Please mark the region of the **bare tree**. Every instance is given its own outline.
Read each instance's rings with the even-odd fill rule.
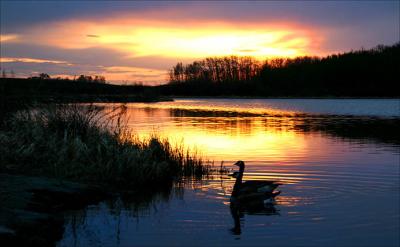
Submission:
[[[39,78],[43,80],[48,79],[50,79],[50,76],[46,73],[40,73],[39,76]]]

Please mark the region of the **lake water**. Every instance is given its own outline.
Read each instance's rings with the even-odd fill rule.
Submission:
[[[278,188],[283,192],[277,198],[274,206],[255,211],[231,213],[229,201],[234,179],[227,176],[216,176],[199,181],[188,180],[157,194],[121,201],[105,202],[66,215],[65,234],[57,246],[158,246],[162,245],[191,246],[300,246],[399,246],[399,212],[400,138],[399,134],[400,112],[399,100],[363,99],[342,99],[338,100],[318,99],[179,99],[172,102],[127,104],[127,125],[140,136],[145,137],[155,133],[196,150],[219,165],[222,160],[228,168],[237,169],[231,165],[239,159],[246,162],[244,180],[275,180],[283,184]],[[116,106],[107,103],[106,107]]]

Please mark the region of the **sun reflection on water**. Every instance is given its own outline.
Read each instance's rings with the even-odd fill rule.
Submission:
[[[215,161],[244,159],[248,161],[255,160],[263,160],[264,157],[279,157],[288,156],[289,152],[306,155],[307,149],[307,145],[302,136],[295,132],[292,119],[271,118],[267,119],[264,117],[208,117],[174,116],[177,111],[165,109],[152,109],[128,108],[129,127],[141,138],[147,138],[155,133],[162,137],[166,137],[174,143],[184,142],[185,146],[195,148],[202,154]]]

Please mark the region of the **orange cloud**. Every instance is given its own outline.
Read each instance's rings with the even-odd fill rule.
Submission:
[[[129,17],[117,17],[112,19],[92,20],[70,20],[47,24],[45,27],[32,27],[27,34],[28,40],[57,47],[69,49],[82,49],[94,47],[100,47],[113,49],[125,53],[127,57],[133,58],[138,57],[153,56],[183,58],[200,58],[208,56],[218,56],[233,55],[253,56],[260,59],[279,56],[290,57],[305,55],[320,41],[314,30],[289,23],[229,23],[221,21],[186,21],[182,23],[176,20],[170,21],[164,20],[137,19]]]

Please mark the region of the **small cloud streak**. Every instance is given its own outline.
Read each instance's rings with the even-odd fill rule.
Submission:
[[[28,58],[21,58],[5,57],[1,57],[0,60],[1,63],[13,63],[17,62],[28,63],[46,63],[59,64],[74,65],[65,61],[51,60],[42,59]]]
[[[5,44],[5,42],[16,41],[18,40],[19,36],[15,34],[1,34],[0,37],[0,42],[4,42]]]

